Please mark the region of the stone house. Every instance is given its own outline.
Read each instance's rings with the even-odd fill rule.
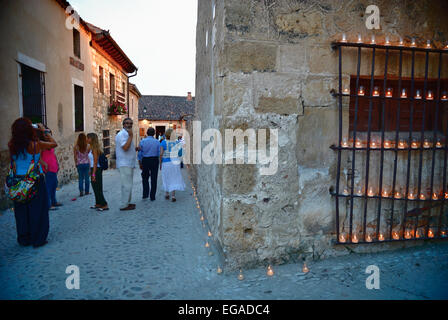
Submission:
[[[379,10],[380,29],[366,28],[372,13],[367,8],[373,1],[287,0],[267,1],[199,0],[198,7],[196,73],[196,120],[201,122],[202,129],[217,128],[224,135],[224,129],[278,129],[278,137],[267,135],[267,145],[272,139],[278,146],[278,171],[273,175],[261,175],[262,164],[193,164],[192,171],[201,205],[216,243],[222,249],[228,266],[234,268],[302,259],[315,259],[357,251],[373,251],[420,244],[419,239],[445,239],[448,225],[447,216],[446,142],[448,117],[446,98],[448,71],[448,21],[444,16],[448,9],[446,1],[374,1]],[[400,101],[402,89],[407,90],[408,97]],[[412,196],[412,187],[423,197]],[[417,90],[427,98],[419,100]],[[403,148],[398,144],[403,139],[407,145]],[[392,186],[400,197],[392,196]],[[210,143],[203,140],[202,149]],[[243,144],[247,151],[248,143],[243,139]],[[407,231],[411,221],[413,230]]]
[[[121,116],[108,116],[107,107],[111,100],[110,96],[122,99],[127,106],[128,76],[138,70],[108,34],[102,34],[100,30],[87,23],[71,11],[70,4],[65,0],[19,1],[2,1],[0,5],[0,31],[3,40],[0,46],[0,68],[1,72],[0,109],[3,115],[1,122],[0,155],[1,168],[0,173],[2,186],[9,166],[9,155],[7,144],[10,138],[10,128],[14,120],[22,116],[28,117],[34,122],[42,122],[51,129],[58,144],[56,154],[60,165],[59,178],[60,183],[65,183],[77,175],[73,159],[73,146],[79,133],[96,132],[102,140],[104,130],[115,130],[117,122]],[[99,81],[98,66],[103,66],[106,78],[111,74],[116,74],[115,89],[109,90],[109,77],[104,81],[105,95],[101,97],[98,92]],[[7,204],[2,187],[0,197],[3,206]],[[110,133],[111,141],[116,133]],[[135,109],[133,117],[137,118],[137,113]]]
[[[168,128],[175,129],[182,128],[186,129],[187,120],[191,118],[194,114],[195,108],[195,98],[188,92],[187,96],[162,96],[146,95],[142,96],[139,102],[139,134],[140,138],[146,137],[146,132],[149,127],[153,127],[156,131],[156,136],[163,135]]]

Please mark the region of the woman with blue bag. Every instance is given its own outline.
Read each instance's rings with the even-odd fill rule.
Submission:
[[[7,178],[8,196],[14,203],[14,212],[16,221],[17,233],[17,240],[20,245],[25,246],[33,245],[36,248],[46,244],[49,230],[49,218],[48,213],[49,207],[47,190],[43,173],[40,163],[40,155],[43,150],[48,150],[57,147],[57,143],[50,135],[46,134],[47,141],[43,141],[39,140],[39,131],[46,132],[42,124],[37,125],[33,125],[29,119],[25,118],[19,118],[13,124],[11,128],[12,136],[8,144],[11,161],[10,172]]]

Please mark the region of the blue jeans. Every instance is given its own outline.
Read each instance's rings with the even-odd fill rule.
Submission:
[[[48,196],[49,206],[53,206],[57,203],[56,196],[56,189],[58,185],[57,173],[51,172],[47,172],[45,175],[46,184],[48,193]]]
[[[79,178],[79,191],[82,192],[83,192],[85,188],[85,192],[85,193],[89,193],[89,171],[90,167],[89,164],[78,164],[77,167]],[[83,187],[84,185],[85,187],[84,189]]]

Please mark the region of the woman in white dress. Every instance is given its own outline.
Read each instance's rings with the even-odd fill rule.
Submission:
[[[169,200],[171,195],[172,202],[176,201],[175,195],[175,191],[184,191],[185,187],[180,168],[180,161],[178,157],[179,150],[182,146],[177,140],[176,142],[172,129],[168,129],[165,134],[166,139],[161,142],[161,145],[163,149],[161,155],[160,169],[162,174],[163,187],[166,193],[165,199]]]

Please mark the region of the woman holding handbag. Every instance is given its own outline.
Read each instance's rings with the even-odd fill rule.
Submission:
[[[32,245],[36,248],[45,245],[49,229],[48,202],[48,194],[42,169],[39,162],[41,151],[53,148],[58,145],[51,136],[46,136],[47,141],[43,141],[39,140],[39,130],[43,132],[45,129],[41,123],[36,129],[28,118],[19,118],[13,124],[11,128],[12,136],[8,144],[11,161],[11,168],[15,181],[20,181],[23,179],[29,179],[31,172],[35,173],[37,178],[32,185],[34,189],[25,199],[13,198],[17,232],[17,240],[20,245],[25,246]],[[26,192],[30,190],[23,190]]]

